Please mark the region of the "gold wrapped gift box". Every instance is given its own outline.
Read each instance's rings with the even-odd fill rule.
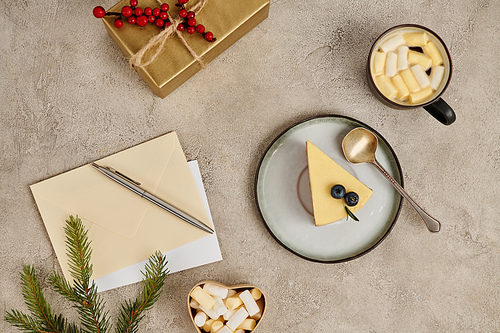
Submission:
[[[192,35],[183,30],[182,36],[198,57],[206,64],[210,62],[266,18],[269,12],[269,0],[209,0],[206,4],[196,15],[197,24],[203,24],[207,31],[211,31],[216,39],[216,42],[207,42],[202,35],[196,32]],[[200,65],[193,57],[175,32],[168,39],[160,53],[154,62],[144,67],[136,67],[136,70],[157,96],[164,98],[201,69]],[[110,36],[116,43],[128,59],[138,52],[152,37],[160,33],[164,29],[150,23],[143,27],[128,24],[125,17],[123,27],[119,29],[114,27],[115,16],[106,16],[102,19]],[[139,0],[139,7],[144,8],[148,7],[155,8],[160,6],[155,0]],[[112,12],[121,12],[122,7],[129,5],[129,0],[122,0],[107,11]],[[169,16],[176,17],[179,7],[175,6],[176,1],[163,1],[170,5]],[[198,0],[192,0],[185,5],[188,11]],[[145,56],[146,60],[153,51],[148,51]]]

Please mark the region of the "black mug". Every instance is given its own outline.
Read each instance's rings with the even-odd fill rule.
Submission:
[[[452,124],[456,118],[455,112],[441,97],[448,86],[452,75],[452,63],[448,49],[440,37],[431,30],[423,26],[412,24],[404,24],[390,28],[377,38],[372,47],[369,54],[367,68],[368,85],[377,99],[391,108],[404,110],[422,107],[437,120],[446,125]],[[405,56],[407,69],[405,68]]]

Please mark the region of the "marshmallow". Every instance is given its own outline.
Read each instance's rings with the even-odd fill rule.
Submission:
[[[223,315],[224,320],[226,320],[226,321],[230,319],[237,311],[238,310],[229,310],[224,314]]]
[[[212,284],[211,284],[208,283],[203,286],[203,290],[204,290],[210,294],[210,295],[218,297],[222,299],[224,299],[226,298],[228,293],[228,289],[227,288]]]
[[[375,52],[374,57],[374,61],[373,72],[375,76],[376,76],[380,75],[384,73],[385,64],[386,60],[386,53],[382,52]]]
[[[217,297],[215,297],[215,302],[214,309],[218,315],[224,315],[228,310],[225,305],[222,299]]]
[[[194,318],[194,323],[195,321],[196,326],[201,327],[205,324],[208,318],[206,314],[202,311],[198,311]]]
[[[397,54],[393,52],[389,52],[386,57],[385,74],[386,76],[391,77],[397,74],[398,72],[398,62],[397,64],[398,59]]]
[[[428,77],[423,68],[419,65],[411,66],[411,70],[416,80],[422,89],[430,86],[430,82]]]
[[[256,302],[259,307],[259,309],[260,311],[256,314],[250,317],[253,319],[258,320],[260,320],[261,319],[265,304],[264,305],[264,300],[265,299],[261,298],[260,299],[256,301]]]
[[[409,51],[408,54],[408,62],[413,65],[418,64],[422,66],[425,70],[427,70],[431,67],[432,63],[432,59],[426,55],[422,53],[414,51]]]
[[[400,74],[404,81],[407,87],[411,93],[419,91],[421,89],[412,72],[409,68],[400,72]]]
[[[223,328],[218,331],[218,333],[233,333],[233,331],[226,326],[223,327]]]
[[[207,292],[200,287],[198,285],[191,293],[191,297],[195,300],[202,306],[207,309],[211,308],[215,305],[215,301],[213,297]]]
[[[193,299],[190,302],[190,307],[194,309],[199,309],[199,303]]]
[[[256,321],[261,319],[262,315],[260,312],[256,314],[252,316],[251,315],[251,319],[257,320]]]
[[[242,301],[238,296],[232,296],[234,297],[230,297],[225,300],[225,304],[228,310],[234,310],[244,303]]]
[[[431,85],[430,85],[432,89],[437,90],[444,76],[444,69],[446,69],[442,66],[437,66],[432,68],[430,77]]]
[[[438,66],[443,64],[443,58],[440,52],[435,44],[431,41],[424,46],[422,48],[425,54],[426,54],[432,59],[432,63],[434,66]]]
[[[380,45],[380,50],[381,48],[383,52],[389,52],[394,50],[401,45],[404,45],[406,42],[402,35],[398,34],[388,39]]]
[[[408,68],[408,57],[409,49],[407,46],[403,45],[397,48],[397,67],[398,71],[400,71]]]
[[[423,89],[417,92],[410,94],[410,95],[409,99],[411,103],[417,103],[422,101],[427,98],[431,96],[433,92],[432,88],[430,86],[428,87]]]
[[[233,289],[232,289],[228,290],[227,298],[228,297],[232,297],[236,295],[238,293]]]
[[[211,328],[210,332],[213,333],[219,332],[223,327],[225,325],[220,321],[214,321],[211,327]]]
[[[201,310],[207,314],[211,319],[217,320],[220,316],[215,310],[213,307],[207,309],[204,307],[200,305],[200,310]]]
[[[241,329],[251,331],[255,328],[256,324],[256,322],[254,319],[248,318],[247,317],[237,328],[237,329]]]
[[[260,310],[249,290],[246,290],[239,294],[240,298],[243,302],[245,306],[249,316],[250,316],[254,315],[260,311]]]
[[[215,321],[214,319],[208,319],[203,326],[203,330],[206,332],[210,332],[212,326]]]
[[[243,307],[239,309],[226,324],[232,331],[236,330],[239,325],[248,317],[248,313]]]
[[[410,92],[408,88],[404,82],[403,78],[398,74],[391,79],[392,82],[398,91],[397,96],[396,96],[398,100],[402,101],[406,99],[409,96]]]
[[[241,329],[238,329],[233,332],[235,333],[245,333],[245,331]]]
[[[253,288],[250,292],[255,301],[259,300],[262,296],[262,294],[260,290],[256,288]]]
[[[414,32],[416,33],[405,33],[403,36],[407,44],[411,46],[418,46],[422,47],[428,43],[428,37],[426,33],[425,32],[419,33]]]
[[[381,76],[376,77],[376,80],[377,86],[384,96],[385,96],[390,99],[396,96],[398,92],[387,76],[383,75],[379,75]]]

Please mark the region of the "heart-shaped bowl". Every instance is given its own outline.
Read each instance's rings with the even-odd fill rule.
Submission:
[[[193,299],[191,296],[192,292],[198,287],[202,287],[206,284],[208,284],[226,288],[229,290],[233,290],[237,293],[242,292],[246,290],[250,290],[255,289],[260,292],[262,296],[257,301],[261,310],[259,319],[256,319],[256,323],[254,328],[250,331],[246,330],[244,333],[255,332],[265,314],[266,306],[267,303],[265,295],[259,287],[249,284],[238,284],[230,286],[225,285],[219,282],[210,280],[204,280],[195,285],[191,290],[188,295],[187,302],[188,309],[193,325],[198,333],[208,333],[202,327],[198,327],[195,323],[195,319],[194,318],[198,310],[190,306]]]

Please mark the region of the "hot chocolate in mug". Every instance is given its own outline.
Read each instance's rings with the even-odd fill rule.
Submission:
[[[449,125],[455,121],[456,116],[453,110],[441,97],[448,86],[452,76],[452,64],[448,49],[440,37],[431,30],[423,26],[411,24],[405,24],[390,28],[377,38],[372,47],[369,54],[367,68],[368,84],[375,96],[384,104],[395,109],[413,109],[421,107],[443,124]]]

